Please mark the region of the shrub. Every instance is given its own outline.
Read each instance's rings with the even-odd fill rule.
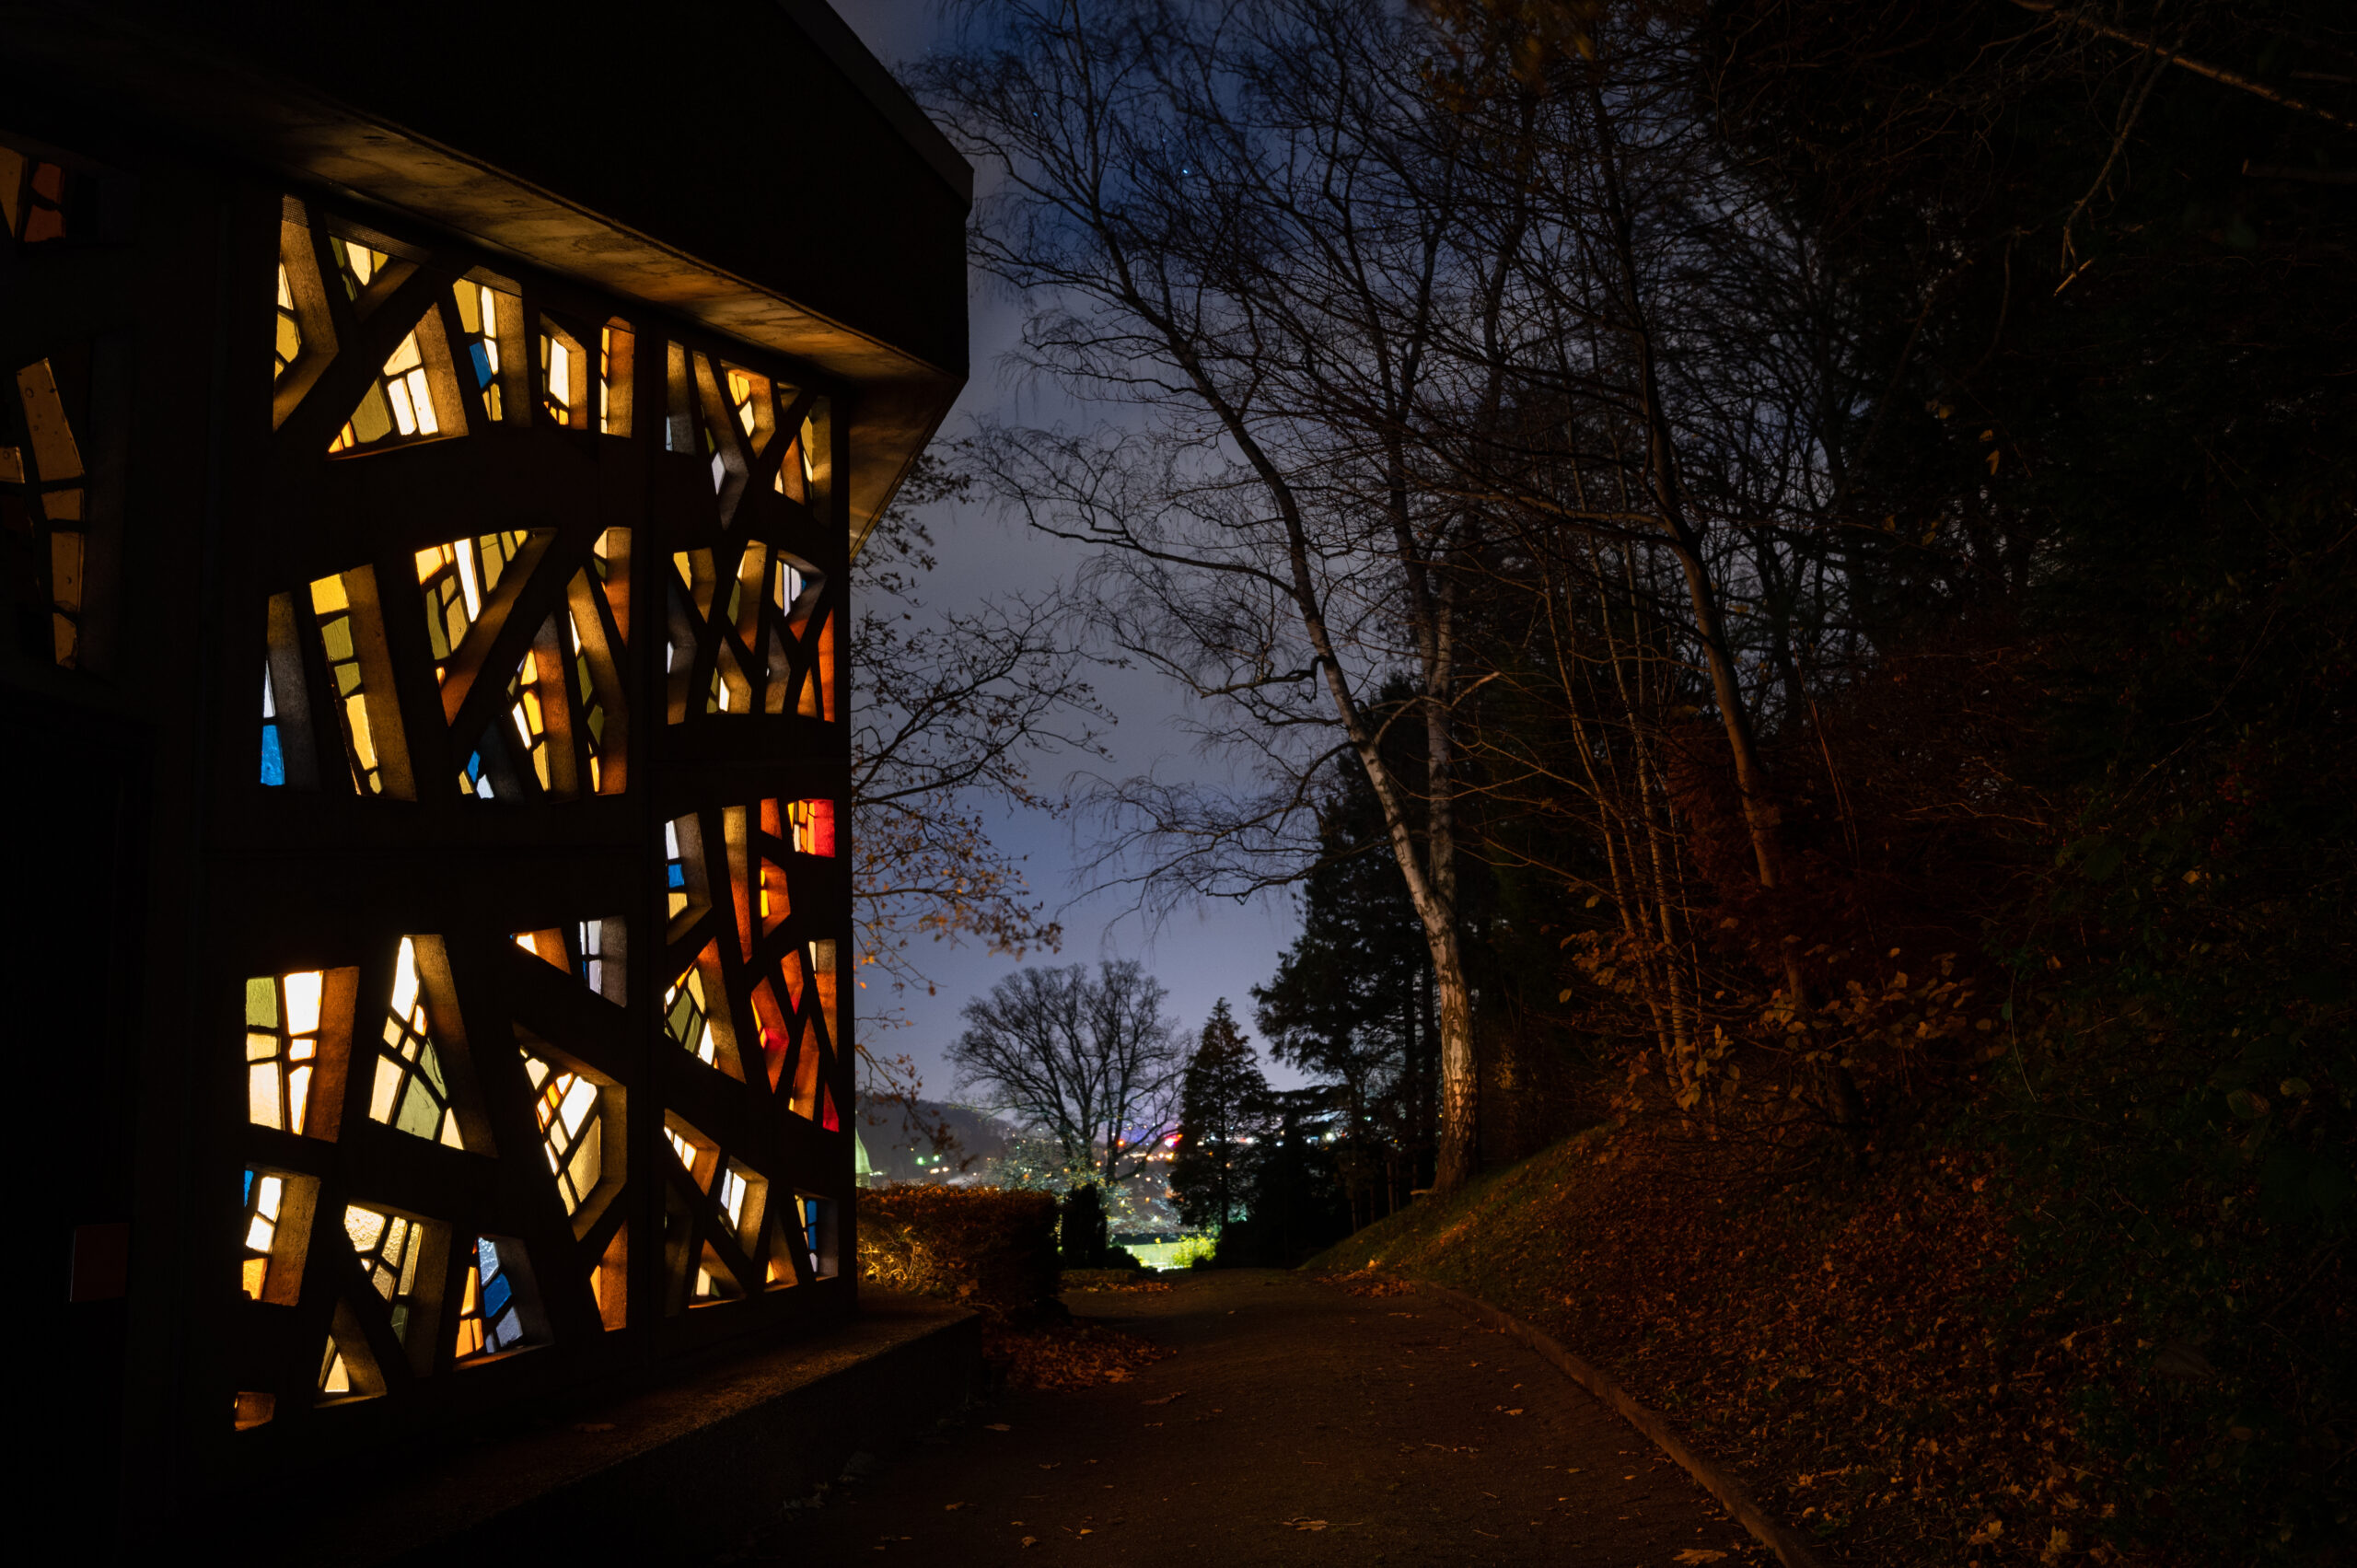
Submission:
[[[1106,1267],[1109,1246],[1109,1224],[1098,1188],[1091,1181],[1073,1187],[1063,1201],[1060,1224],[1061,1262],[1067,1268],[1091,1269]]]
[[[915,1186],[876,1189],[860,1194],[859,1256],[863,1279],[884,1287],[950,1299],[999,1318],[1026,1313],[1055,1296],[1058,1287],[1055,1203],[1051,1195],[1039,1191]]]

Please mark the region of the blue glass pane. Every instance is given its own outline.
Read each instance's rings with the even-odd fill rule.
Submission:
[[[487,1238],[479,1238],[477,1245],[479,1272],[485,1282],[496,1277],[500,1270],[498,1254],[494,1244]]]
[[[255,1174],[250,1169],[244,1172],[243,1184],[243,1196],[241,1202],[250,1203]]]
[[[675,889],[684,888],[684,866],[682,863],[673,862],[668,865],[668,887]]]
[[[521,1337],[520,1322],[516,1312],[510,1311],[493,1322],[490,1331],[490,1338],[493,1349],[503,1350],[517,1342]]]
[[[285,782],[284,765],[277,725],[268,725],[263,727],[260,773],[260,782],[265,785],[283,785]]]
[[[508,1281],[504,1276],[486,1280],[483,1286],[484,1310],[487,1316],[497,1314],[506,1307],[512,1294]]]
[[[470,354],[478,378],[479,387],[489,387],[493,377],[493,372],[484,344],[479,342],[470,344]]]

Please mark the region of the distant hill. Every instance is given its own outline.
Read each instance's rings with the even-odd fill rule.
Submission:
[[[993,1112],[980,1108],[920,1099],[913,1117],[901,1106],[885,1101],[863,1104],[855,1126],[876,1179],[888,1182],[953,1179],[962,1174],[981,1175],[988,1164],[1003,1155],[1018,1128]],[[938,1154],[922,1129],[936,1126],[947,1122],[955,1143]]]

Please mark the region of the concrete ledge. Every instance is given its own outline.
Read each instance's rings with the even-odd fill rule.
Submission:
[[[843,1328],[702,1369],[674,1383],[599,1407],[575,1409],[566,1423],[452,1451],[402,1475],[354,1488],[350,1506],[334,1509],[303,1534],[320,1550],[311,1561],[357,1565],[453,1561],[452,1551],[516,1553],[513,1562],[617,1561],[625,1552],[665,1562],[723,1551],[778,1518],[783,1504],[841,1474],[854,1453],[884,1453],[923,1435],[981,1392],[980,1324],[971,1313],[935,1302],[865,1290],[861,1316]]]

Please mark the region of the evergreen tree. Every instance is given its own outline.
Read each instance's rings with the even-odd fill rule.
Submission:
[[[1244,1213],[1245,1188],[1243,1168],[1251,1138],[1264,1121],[1271,1091],[1248,1038],[1234,1020],[1226,999],[1218,1000],[1187,1068],[1182,1087],[1178,1141],[1170,1183],[1182,1220],[1192,1226],[1225,1225]]]

